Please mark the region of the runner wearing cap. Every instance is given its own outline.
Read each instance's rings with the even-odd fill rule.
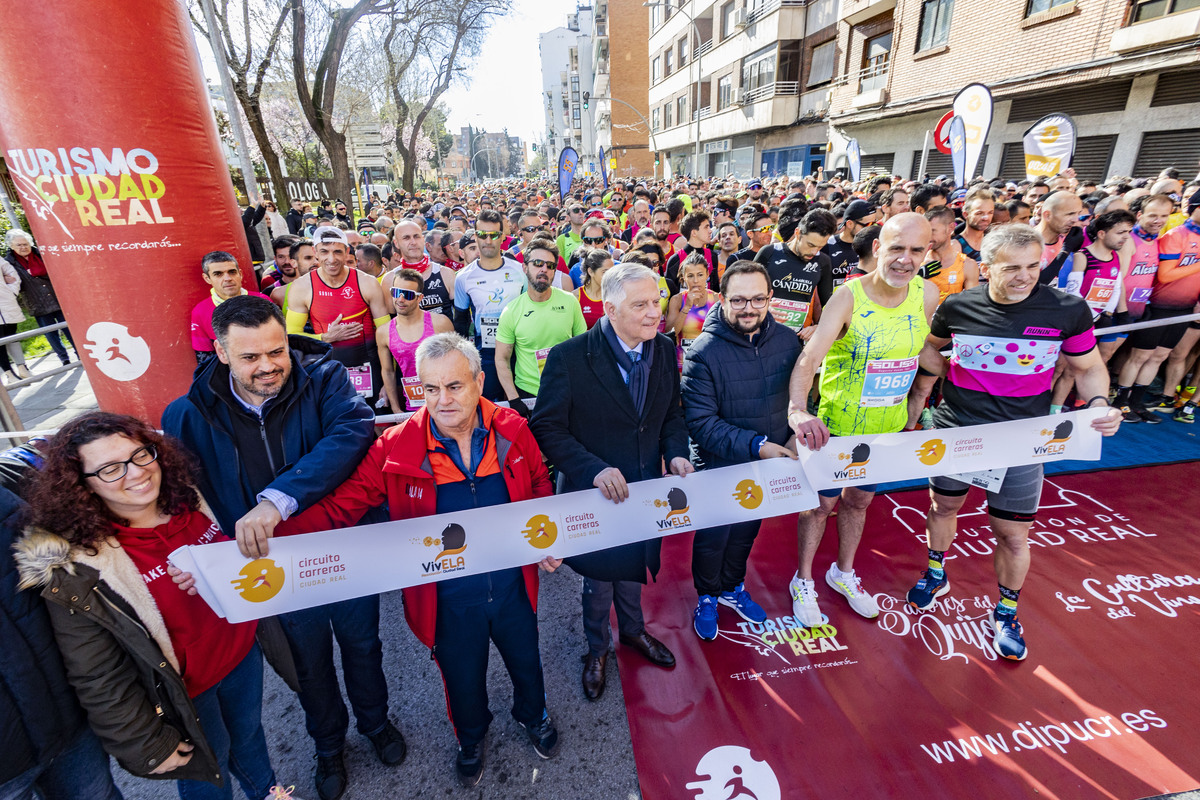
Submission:
[[[806,213],[807,203],[801,199],[787,201],[781,208],[778,231],[785,240],[763,248],[755,257],[755,261],[765,266],[770,277],[772,293],[770,304],[772,315],[776,321],[790,328],[805,340],[811,337],[817,317],[816,307],[818,286],[824,279],[832,282],[832,272],[828,257],[820,251],[836,231],[836,220],[830,212],[818,208]]]
[[[877,217],[877,210],[865,200],[853,200],[847,205],[842,217],[842,225],[837,234],[829,239],[822,251],[829,259],[831,271],[829,281],[823,279],[819,287],[819,298],[823,306],[827,303],[831,293],[843,284],[859,260],[853,246],[854,238],[858,232],[874,224]],[[827,286],[828,292],[821,294]]]
[[[1107,406],[1108,374],[1096,348],[1091,312],[1082,299],[1039,284],[1043,242],[1041,233],[1026,226],[1009,224],[989,232],[983,239],[981,271],[987,283],[947,298],[933,318],[928,339],[919,359],[926,370],[946,377],[943,398],[932,417],[938,429],[1037,417],[1049,414],[1054,363],[1064,354],[1075,376],[1078,394],[1089,399],[1087,405]],[[1029,532],[1039,506],[1042,484],[1041,463],[994,471],[988,491],[988,523],[996,541],[995,562],[1000,598],[989,619],[995,651],[1004,658],[1021,661],[1028,654],[1016,605],[1030,566]],[[925,611],[951,590],[943,559],[955,537],[957,518],[971,487],[965,476],[930,478],[931,507],[927,515],[928,565],[922,577],[907,594],[908,604]],[[1122,417],[1115,409],[1091,425],[1107,437],[1118,429]],[[939,351],[952,344],[950,363]]]
[[[380,369],[375,346],[375,328],[389,323],[390,315],[379,283],[369,275],[349,268],[347,264],[349,245],[344,231],[324,225],[314,232],[314,245],[318,266],[304,278],[289,286],[286,317],[288,333],[313,336],[332,345],[332,357],[346,366],[357,392],[373,404],[382,387]],[[313,334],[305,334],[305,325],[311,321]]]

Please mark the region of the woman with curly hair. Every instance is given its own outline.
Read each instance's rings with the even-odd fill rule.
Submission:
[[[249,798],[287,796],[287,790],[277,791],[261,721],[263,681],[262,654],[255,642],[256,623],[230,624],[217,616],[200,597],[179,590],[168,574],[168,555],[180,546],[208,543],[221,537],[218,526],[201,510],[201,499],[193,486],[193,467],[184,449],[135,418],[104,412],[89,412],[69,422],[51,440],[42,470],[31,487],[32,528],[16,548],[23,588],[41,587],[70,682],[106,750],[129,772],[147,778],[176,779],[182,800],[232,797],[232,786],[225,776],[232,772]]]

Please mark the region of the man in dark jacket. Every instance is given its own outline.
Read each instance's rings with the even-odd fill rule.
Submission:
[[[658,276],[643,265],[621,264],[607,271],[600,287],[606,315],[591,330],[552,348],[546,363],[531,426],[540,448],[559,471],[559,492],[597,487],[609,499],[619,503],[628,497],[628,483],[661,477],[663,462],[679,477],[694,471],[687,457],[687,432],[679,399],[679,381],[674,342],[656,331],[661,317]],[[671,669],[675,662],[672,652],[645,630],[640,601],[647,570],[656,575],[660,561],[659,538],[575,557],[567,563],[585,578],[583,592],[584,628],[588,644],[582,679],[586,697],[597,700],[604,690],[605,668],[610,642],[609,611],[615,602],[621,643],[636,649],[657,665]]]
[[[789,377],[801,350],[798,338],[771,318],[768,306],[771,295],[768,274],[763,266],[744,260],[727,267],[721,282],[719,312],[708,314],[702,332],[685,354],[681,391],[686,421],[701,468],[717,468],[764,458],[783,457],[797,459],[797,453],[785,446],[790,436],[787,419]],[[692,621],[699,638],[710,641],[718,635],[718,605],[730,606],[746,621],[762,623],[767,615],[744,588],[748,559],[762,520],[755,520],[696,531],[693,542],[692,573],[699,599]]]
[[[246,234],[252,262],[258,264],[263,262],[265,258],[262,245],[262,241],[257,228],[264,218],[266,213],[266,202],[264,198],[256,205],[249,205],[243,210],[242,217],[243,226]]]
[[[373,414],[356,394],[342,365],[329,357],[329,346],[306,337],[286,335],[282,314],[274,304],[260,297],[242,296],[223,302],[213,314],[216,357],[199,370],[188,394],[170,403],[163,415],[163,430],[181,440],[200,461],[199,488],[226,534],[234,533],[244,556],[255,558],[267,556],[269,538],[280,521],[311,506],[343,482],[361,460],[373,439]],[[348,783],[342,753],[349,720],[336,679],[332,637],[336,634],[342,655],[344,679],[359,731],[370,739],[381,761],[389,765],[400,764],[406,753],[405,742],[388,717],[387,685],[382,670],[378,595],[288,613],[279,617],[295,663],[307,728],[316,745],[316,780],[318,796],[324,800],[340,797]]]
[[[288,233],[294,235],[303,235],[302,230],[304,226],[303,219],[303,201],[298,199],[293,198],[290,202],[290,209],[286,215],[285,220],[288,226]]]
[[[44,603],[35,591],[18,591],[17,563],[10,557],[13,542],[21,533],[22,501],[7,488],[0,488],[0,569],[0,754],[0,798],[28,798],[35,789],[42,796],[52,798],[95,798],[99,800],[120,800],[121,795],[112,782],[108,757],[87,722],[67,678]]]

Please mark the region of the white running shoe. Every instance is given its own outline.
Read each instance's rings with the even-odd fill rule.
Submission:
[[[863,589],[860,579],[853,571],[845,577],[836,577],[835,572],[836,564],[831,564],[830,569],[826,572],[825,579],[827,584],[846,598],[854,611],[865,618],[872,619],[879,615],[880,609],[873,597]]]
[[[792,598],[793,615],[800,624],[809,627],[815,627],[824,624],[826,620],[817,603],[817,593],[815,589],[815,581],[810,579],[806,580],[799,577],[797,573],[789,583],[789,591]]]

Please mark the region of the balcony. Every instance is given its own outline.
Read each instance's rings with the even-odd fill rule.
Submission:
[[[694,110],[691,117],[692,121],[696,121],[698,119],[704,119],[712,114],[712,106],[707,106],[702,108]]]
[[[888,62],[874,64],[855,72],[836,77],[830,85],[829,89],[833,106],[837,107],[840,111],[851,111],[883,105],[887,100],[887,92]]]
[[[743,104],[751,104],[769,98],[779,96],[799,96],[799,83],[794,81],[778,81],[746,91],[743,97]]]
[[[855,25],[896,8],[896,0],[843,0],[839,14],[839,19],[851,25]]]
[[[814,123],[825,119],[828,115],[830,104],[830,89],[826,86],[818,89],[808,91],[800,94],[799,107],[799,122],[804,123]]]

